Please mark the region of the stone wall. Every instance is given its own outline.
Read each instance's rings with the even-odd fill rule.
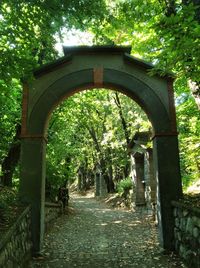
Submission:
[[[31,256],[31,250],[32,246],[31,239],[31,229],[30,231],[31,221],[30,216],[31,212],[30,207],[27,207],[22,213],[17,220],[9,230],[0,239],[0,267],[5,268],[18,268],[27,267],[27,264]],[[59,217],[62,213],[63,209],[62,208],[62,204],[60,203],[54,204],[56,203],[45,203],[45,230],[48,229],[52,221]]]
[[[29,260],[31,253],[31,249],[32,245],[31,240],[30,223],[31,225],[30,218],[30,207],[27,207],[20,216],[10,229],[3,236],[0,240],[0,267],[7,268],[16,268],[25,267],[25,263]]]
[[[179,254],[185,261],[188,266],[188,267],[195,268],[200,268],[200,209],[194,208],[190,208],[184,204],[177,202],[173,201],[172,204],[174,208],[175,224],[175,230],[174,228],[175,236],[175,248],[176,250]]]

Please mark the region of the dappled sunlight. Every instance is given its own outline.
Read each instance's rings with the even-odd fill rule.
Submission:
[[[116,225],[122,227],[130,228],[134,228],[140,225],[141,224],[147,224],[151,219],[152,218],[148,215],[142,210],[138,210],[136,211],[135,209],[129,210],[125,210],[121,208],[112,208],[108,206],[105,207],[103,200],[99,202],[96,201],[96,199],[90,196],[81,196],[76,193],[76,196],[72,195],[71,202],[72,202],[76,205],[81,204],[79,205],[84,206],[84,210],[78,211],[76,212],[81,213],[85,213],[83,214],[91,213],[91,215],[97,219],[102,219],[103,217],[103,221],[99,223],[96,223],[97,226],[101,226],[103,227]]]
[[[55,264],[57,259],[66,261],[73,265],[68,267],[124,267],[128,268],[137,267],[148,268],[152,267],[165,268],[176,268],[182,266],[171,265],[174,260],[161,254],[161,249],[159,246],[157,236],[157,230],[146,215],[141,213],[135,213],[131,211],[126,211],[122,209],[114,209],[110,208],[104,202],[89,198],[82,198],[70,199],[70,208],[73,207],[74,213],[66,215],[58,220],[54,226],[54,229],[47,235],[44,245],[45,245],[43,253],[50,266],[43,267],[55,267],[50,264]]]
[[[90,208],[86,207],[85,210],[86,211],[91,211],[99,213],[105,213],[109,211],[111,211],[111,209],[107,209],[95,208]],[[85,202],[81,202],[79,203],[83,203]]]
[[[111,223],[119,224],[117,223],[122,223],[122,221],[115,221]]]
[[[109,224],[107,223],[102,223],[98,224],[94,224],[97,226],[105,226]]]
[[[142,222],[139,221],[136,221],[133,223],[128,223],[127,226],[131,227],[139,225],[137,224]]]
[[[127,229],[139,227],[142,224],[146,224],[150,221],[151,217],[147,215],[143,212],[142,211],[128,210],[121,209],[117,208],[117,209],[106,207],[101,203],[97,203],[95,199],[96,198],[86,197],[88,196],[75,197],[75,199],[73,195],[72,201],[73,199],[73,203],[79,205],[84,206],[84,210],[78,211],[78,213],[85,213],[83,214],[91,213],[91,215],[97,219],[102,219],[103,217],[103,221],[95,224],[95,226],[103,227],[107,227],[111,228],[114,225],[118,226],[121,228],[129,228]]]

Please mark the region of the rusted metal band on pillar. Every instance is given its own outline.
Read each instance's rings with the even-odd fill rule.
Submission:
[[[97,67],[93,69],[94,82],[94,86],[97,87],[103,87],[103,67]]]
[[[174,136],[178,136],[179,133],[177,132],[164,132],[162,133],[157,133],[153,134],[152,138],[151,136],[151,140],[152,140],[157,137],[163,137]]]
[[[38,134],[37,136],[37,134],[33,135],[24,134],[26,135],[21,135],[20,138],[23,139],[43,139],[47,144],[48,141],[46,137],[42,135]]]

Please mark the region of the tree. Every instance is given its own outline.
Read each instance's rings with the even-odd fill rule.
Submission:
[[[103,20],[109,14],[104,0],[96,1],[87,0],[83,1],[72,1],[48,0],[44,1],[38,0],[34,1],[14,0],[7,1],[3,0],[0,3],[0,33],[1,37],[0,44],[0,50],[1,54],[0,63],[0,91],[0,101],[2,105],[0,109],[0,130],[2,134],[2,140],[0,146],[1,183],[7,184],[11,185],[11,178],[19,159],[19,153],[12,154],[14,147],[16,153],[16,137],[19,135],[16,133],[17,125],[19,124],[21,115],[21,95],[22,89],[21,80],[33,79],[32,74],[33,69],[58,58],[58,53],[55,49],[55,45],[57,36],[62,37],[62,28],[65,27],[69,29],[75,28],[83,30],[87,26],[98,23]],[[9,178],[5,176],[9,174]]]
[[[200,45],[199,37],[200,33],[200,6],[198,0],[152,0],[146,1],[132,0],[130,1],[119,1],[115,2],[115,6],[112,14],[104,24],[97,28],[94,27],[90,29],[96,34],[95,42],[99,43],[108,42],[120,45],[124,44],[132,46],[132,54],[155,63],[154,72],[158,72],[163,75],[168,72],[175,71],[177,78],[186,77],[193,96],[199,108],[200,96],[200,57],[199,53]]]
[[[57,38],[63,39],[63,28],[71,29],[88,30],[95,33],[94,44],[103,44],[132,45],[132,55],[154,62],[155,67],[151,70],[150,74],[159,73],[164,76],[167,72],[172,71],[176,73],[176,80],[175,84],[178,119],[180,132],[181,164],[184,176],[197,179],[199,172],[198,156],[199,114],[200,100],[200,57],[199,53],[200,47],[199,35],[200,31],[200,9],[199,0],[150,0],[146,1],[134,0],[127,1],[121,0],[109,2],[105,0],[95,1],[87,0],[81,1],[47,0],[43,1],[39,0],[32,1],[17,0],[2,0],[0,4],[0,32],[1,36],[0,45],[1,56],[0,61],[0,105],[0,131],[1,135],[0,150],[1,180],[6,184],[10,184],[10,178],[18,162],[19,153],[15,154],[10,154],[16,144],[16,126],[20,123],[21,111],[20,103],[22,90],[21,79],[32,79],[32,70],[42,64],[47,63],[59,57],[55,49],[55,45]],[[98,157],[109,161],[108,155],[112,156],[112,165],[106,168],[107,174],[115,174],[113,167],[118,154],[123,155],[125,151],[116,149],[111,138],[111,134],[117,127],[98,115],[106,112],[94,102],[86,106],[89,113],[97,106],[96,113],[92,113],[92,120],[88,122],[87,137],[96,152]],[[89,157],[80,161],[85,166],[92,168],[94,163],[94,154],[91,149]],[[123,123],[123,114],[127,115],[125,105],[120,116],[120,107],[115,96],[116,113],[118,113],[118,123]],[[71,134],[74,138],[71,143],[78,141],[77,129],[81,127],[77,125]],[[195,153],[195,157],[189,158],[187,152],[186,141],[193,148],[191,156]],[[97,143],[94,148],[94,138],[95,136],[103,153],[97,153]],[[132,137],[125,117],[124,131]],[[183,128],[183,121],[190,122],[190,126]],[[76,156],[75,151],[69,153],[71,158]],[[95,126],[99,123],[103,127],[100,129]],[[89,151],[87,145],[83,150]],[[5,174],[10,174],[7,180]],[[80,120],[84,126],[86,122]],[[103,97],[107,103],[107,97]],[[124,98],[120,96],[120,102]],[[103,143],[107,139],[108,143]]]
[[[132,55],[154,63],[155,67],[149,71],[151,75],[157,73],[164,75],[172,71],[176,74],[175,89],[178,123],[181,159],[181,168],[184,184],[199,178],[199,138],[200,132],[199,128],[200,122],[199,116],[200,104],[200,41],[199,37],[200,33],[200,4],[199,0],[151,0],[147,1],[131,0],[129,1],[116,1],[113,6],[112,13],[108,20],[98,28],[92,27],[90,29],[95,35],[95,42],[99,44],[106,42],[118,45],[132,45]],[[188,150],[192,150],[191,154],[188,154]]]
[[[13,78],[12,82],[6,85],[4,81],[0,80],[0,85],[1,89],[0,94],[0,133],[1,137],[0,148],[0,157],[1,161],[0,163],[1,167],[0,171],[0,180],[4,185],[11,186],[12,182],[13,173],[17,164],[19,159],[20,149],[20,138],[19,140],[20,133],[21,99],[21,89],[17,80]]]

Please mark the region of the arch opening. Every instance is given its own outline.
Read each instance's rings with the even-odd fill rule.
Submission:
[[[65,179],[70,176],[75,177],[78,172],[80,180],[84,180],[79,190],[86,189],[88,184],[86,175],[93,178],[93,184],[96,171],[98,165],[102,165],[101,171],[105,176],[107,192],[111,192],[115,190],[117,181],[130,177],[134,180],[133,169],[131,173],[131,166],[130,162],[135,158],[130,156],[133,154],[133,147],[135,143],[135,134],[142,132],[149,135],[140,148],[139,153],[143,154],[142,147],[151,149],[150,138],[151,132],[151,124],[141,108],[128,97],[122,94],[117,91],[104,89],[95,89],[93,90],[88,90],[77,93],[70,97],[60,104],[54,112],[50,119],[48,131],[48,146],[50,141],[57,149],[53,150],[53,145],[49,147],[52,151],[52,162],[54,162],[54,155],[59,154],[59,159],[56,165],[57,173],[59,178],[59,169],[65,173],[63,169],[68,165],[72,164],[71,169],[63,177],[57,185],[58,190],[59,184],[63,184]],[[58,137],[58,132],[63,142],[61,147],[56,145],[61,141]],[[75,167],[71,162],[76,162]],[[58,152],[63,150],[63,154]],[[112,165],[107,165],[107,163],[112,163]],[[90,169],[86,166],[90,165]],[[47,173],[49,172],[47,165]],[[84,152],[82,150],[83,146]]]

